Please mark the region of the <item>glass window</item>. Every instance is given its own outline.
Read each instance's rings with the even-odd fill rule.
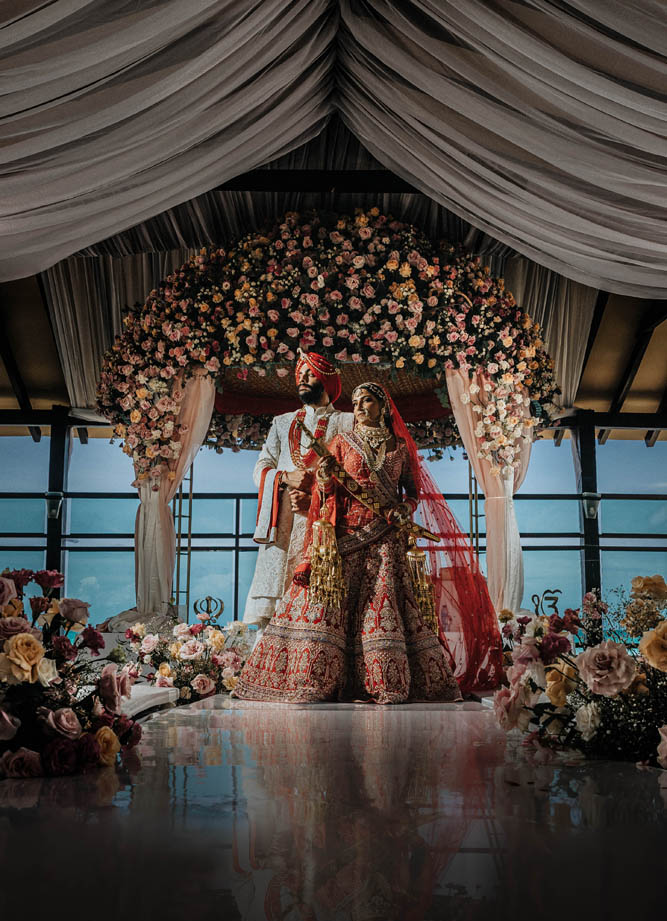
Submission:
[[[603,533],[628,533],[667,534],[667,496],[665,501],[633,499],[627,500],[602,500],[600,506],[600,526]]]
[[[577,493],[573,459],[569,440],[564,440],[560,447],[555,447],[553,440],[541,439],[532,444],[530,461],[525,479],[520,489],[520,493]]]
[[[442,460],[436,461],[426,461],[427,469],[443,493],[447,496],[453,493],[463,493],[468,494],[469,486],[468,462],[461,448],[449,451]],[[422,456],[426,456],[427,452],[421,452]]]
[[[48,436],[42,435],[40,442],[36,443],[29,436],[2,436],[0,429],[0,492],[37,492],[46,491],[48,487],[48,473],[50,440]]]
[[[601,555],[602,565],[602,580],[605,594],[614,589],[622,588],[629,592],[631,579],[638,575],[642,576],[659,574],[667,578],[667,550],[659,551],[603,551]]]
[[[35,533],[44,534],[46,527],[46,506],[44,498],[37,499],[0,499],[0,532],[9,533]]]
[[[212,449],[203,446],[197,455],[194,465],[194,492],[248,492],[255,493],[257,490],[252,478],[252,473],[259,455],[258,451],[238,451],[224,450],[222,454],[218,454]]]
[[[256,526],[257,512],[257,499],[245,499],[241,501],[241,533],[246,534],[254,534]]]
[[[234,533],[235,525],[235,501],[231,499],[200,499],[194,498],[192,512],[192,533]],[[187,529],[187,519],[183,520],[183,530]]]
[[[94,498],[68,499],[68,512],[67,533],[83,533],[134,534],[136,514],[139,504],[137,499]]]
[[[5,569],[30,569],[35,571],[39,571],[45,568],[46,555],[45,550],[41,550],[37,549],[28,551],[17,551],[10,548],[0,547],[0,573]],[[26,588],[25,593],[26,597],[42,595],[42,589],[34,583],[30,583]]]
[[[514,503],[518,526],[521,534],[528,533],[579,533],[580,528],[579,515],[579,500],[541,500],[522,500],[518,497]]]
[[[545,590],[562,589],[561,600],[558,606],[561,613],[567,608],[577,608],[581,606],[582,584],[580,554],[578,550],[536,551],[524,551],[524,595],[522,606],[526,609],[534,611],[533,595],[541,596]]]
[[[190,604],[191,611],[190,616],[192,620],[192,608],[196,600],[203,599],[209,595],[224,602],[224,611],[218,623],[223,624],[234,620],[234,552],[230,550],[201,551],[193,550],[191,555]]]
[[[78,598],[90,604],[91,623],[98,624],[107,619],[135,606],[136,602],[134,579],[134,555],[132,551],[111,551],[65,551],[65,596]]]
[[[131,459],[121,450],[119,440],[112,445],[107,438],[90,437],[87,444],[81,443],[78,438],[72,438],[72,449],[68,477],[68,490],[74,492],[133,492],[131,485],[135,478]]]
[[[665,494],[667,499],[667,441],[659,441],[651,448],[647,447],[643,441],[617,440],[609,439],[605,444],[597,448],[598,488],[600,492],[613,493],[646,493]]]

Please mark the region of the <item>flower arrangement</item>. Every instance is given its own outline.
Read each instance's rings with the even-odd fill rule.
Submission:
[[[89,657],[97,657],[104,646],[103,636],[88,623],[88,604],[77,599],[53,597],[54,591],[63,585],[63,574],[52,570],[34,571],[24,569],[4,571],[0,577],[0,755],[0,778],[66,775],[116,764],[118,753],[133,747],[140,739],[142,727],[121,713],[122,696],[128,697],[138,672],[129,666],[119,673],[116,663],[108,663],[101,670],[95,669]],[[30,598],[30,617],[24,607],[25,588],[32,581],[42,588],[42,596]]]
[[[558,391],[553,374],[553,362],[544,351],[539,328],[517,305],[501,279],[494,278],[479,260],[448,244],[434,244],[413,226],[396,221],[374,208],[354,215],[290,214],[264,232],[251,233],[229,249],[204,249],[150,293],[145,303],[124,317],[125,330],[106,355],[98,390],[99,409],[115,423],[115,433],[134,462],[138,480],[156,483],[178,458],[183,427],[178,423],[184,384],[193,373],[219,379],[225,369],[233,369],[243,380],[250,374],[288,376],[299,349],[316,349],[335,361],[407,371],[443,384],[445,369],[456,368],[481,375],[471,390],[478,417],[477,434],[484,453],[493,458],[496,471],[515,463],[513,442],[527,430],[550,417]],[[210,441],[223,448],[233,423],[225,422]]]
[[[147,677],[148,681],[159,687],[173,687],[179,689],[179,703],[185,703],[234,690],[242,667],[251,647],[247,625],[236,621],[220,629],[215,623],[216,618],[206,613],[196,614],[199,623],[191,625],[182,622],[175,625],[171,634],[147,634],[144,624],[138,623],[127,630],[125,635],[136,653],[138,663],[151,669]]]
[[[634,578],[630,599],[620,594],[621,603],[615,611],[594,592],[585,594],[581,608],[546,617],[515,616],[509,611],[501,611],[502,631],[505,641],[508,685],[495,692],[494,707],[500,726],[508,731],[517,728],[527,734],[525,744],[543,749],[576,749],[588,757],[621,759],[656,764],[667,770],[667,586],[662,576]],[[582,646],[583,639],[591,630],[594,644]],[[602,623],[609,638],[602,639]]]

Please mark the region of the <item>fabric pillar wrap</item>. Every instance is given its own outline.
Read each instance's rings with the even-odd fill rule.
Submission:
[[[481,396],[483,379],[478,371],[471,377],[461,369],[450,369],[445,372],[450,402],[463,444],[485,497],[487,578],[490,597],[497,611],[507,608],[513,611],[519,610],[523,595],[523,564],[520,537],[514,507],[513,496],[523,482],[528,468],[531,446],[529,437],[522,439],[519,449],[517,466],[511,476],[493,475],[489,461],[478,457],[478,441],[474,433],[476,423],[471,402],[464,403],[461,398],[464,394],[470,395],[470,386],[473,381],[479,384]]]
[[[215,391],[211,378],[193,377],[186,383],[178,423],[188,427],[181,437],[182,451],[174,468],[175,478],[170,480],[166,471],[159,481],[159,488],[154,491],[150,481],[141,482],[138,487],[140,502],[135,525],[135,578],[138,615],[166,612],[171,593],[176,550],[176,538],[172,513],[169,505],[205,439],[212,415]]]

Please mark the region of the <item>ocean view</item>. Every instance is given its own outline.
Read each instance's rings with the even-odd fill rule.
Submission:
[[[125,454],[105,439],[93,438],[85,445],[73,439],[68,488],[71,493],[103,493],[107,496],[67,499],[67,537],[65,543],[65,594],[89,601],[94,622],[99,622],[134,605],[134,564],[132,548],[137,499],[114,497],[131,492],[132,466]],[[225,601],[224,622],[233,619],[235,610],[240,618],[254,569],[256,548],[250,537],[254,528],[256,504],[252,471],[258,453],[250,451],[216,453],[203,447],[194,464],[193,534],[191,565],[191,601],[210,595]],[[667,571],[667,443],[659,442],[649,450],[640,441],[610,441],[598,449],[598,490],[604,494],[635,493],[633,499],[603,498],[599,511],[602,535],[643,535],[630,538],[602,537],[602,576],[605,591],[628,584],[633,575]],[[529,472],[514,505],[524,548],[525,586],[523,606],[533,609],[532,596],[557,587],[562,591],[561,608],[579,606],[581,595],[578,499],[564,498],[577,492],[569,441],[556,448],[551,440],[535,442]],[[40,569],[44,564],[45,504],[43,498],[0,498],[0,532],[8,536],[0,538],[0,569],[8,565]],[[47,489],[48,437],[36,444],[25,438],[3,437],[0,492],[27,493],[43,492]],[[446,497],[468,493],[468,465],[461,450],[429,466]],[[466,498],[452,498],[449,503],[465,531],[469,530],[469,504]],[[238,523],[234,498],[196,498],[198,493],[252,494],[241,500]],[[663,501],[644,499],[641,495],[663,495]],[[239,531],[237,570],[234,534]],[[484,518],[480,519],[480,540],[483,548]],[[641,478],[630,473],[641,464]],[[235,593],[235,571],[239,577]]]

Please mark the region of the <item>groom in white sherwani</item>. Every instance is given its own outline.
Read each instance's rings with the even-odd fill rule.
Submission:
[[[260,546],[253,580],[249,592],[243,619],[245,623],[258,625],[259,636],[274,614],[277,603],[290,583],[302,553],[314,474],[318,459],[296,421],[301,421],[318,437],[328,443],[337,433],[351,431],[354,415],[337,411],[333,405],[341,393],[340,372],[328,360],[315,353],[302,354],[296,366],[297,388],[303,407],[297,411],[275,416],[252,475],[259,490],[257,527],[253,538]]]

